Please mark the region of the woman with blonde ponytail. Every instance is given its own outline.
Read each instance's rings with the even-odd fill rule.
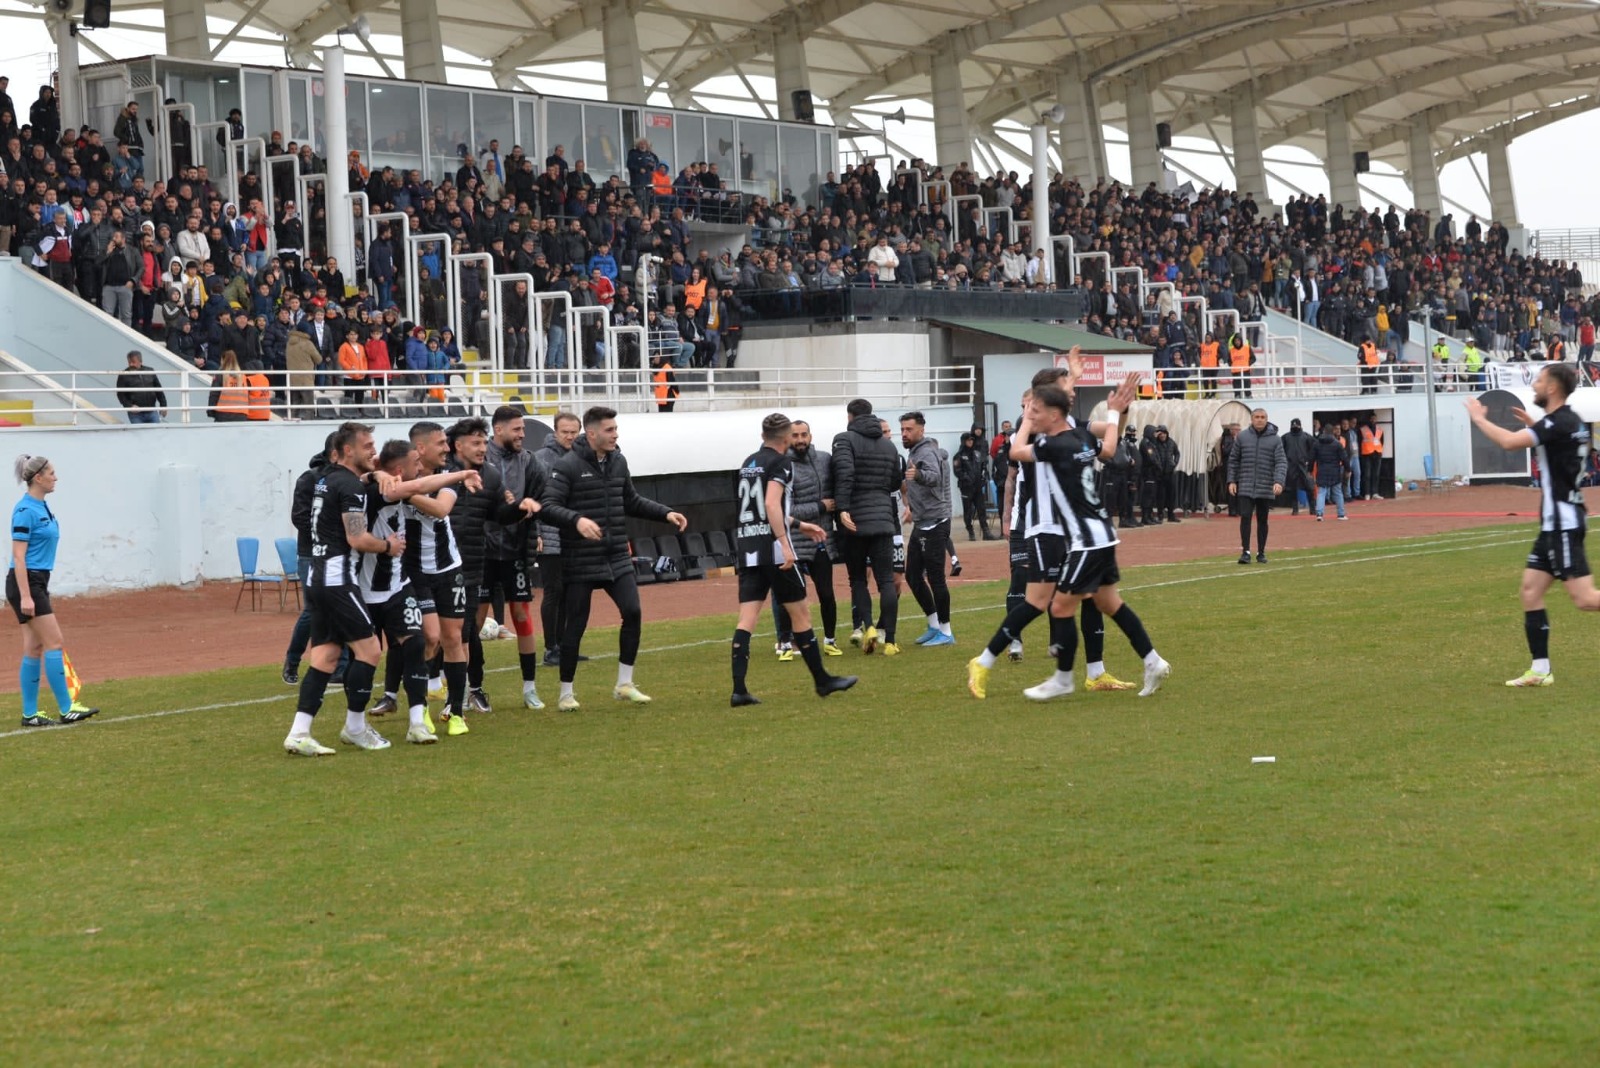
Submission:
[[[12,514],[12,561],[6,577],[6,599],[22,627],[23,637],[20,675],[23,727],[42,727],[79,722],[96,714],[98,709],[82,707],[73,700],[67,678],[61,631],[50,600],[49,585],[60,535],[59,523],[44,498],[56,488],[58,476],[46,457],[23,454],[15,460],[14,475],[26,490]],[[38,700],[42,677],[48,681],[60,712],[59,721],[39,712]]]

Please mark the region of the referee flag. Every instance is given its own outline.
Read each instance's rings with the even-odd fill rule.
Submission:
[[[63,664],[65,676],[71,699],[76,702],[81,692],[82,686],[81,681],[70,659],[63,649]]]

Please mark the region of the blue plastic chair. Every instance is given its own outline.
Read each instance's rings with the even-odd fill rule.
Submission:
[[[281,537],[274,540],[283,573],[283,585],[293,591],[298,609],[301,604],[300,591],[303,580],[298,571],[298,543],[294,537]]]
[[[1434,459],[1431,454],[1424,454],[1423,463],[1425,478],[1425,484],[1430,492],[1448,492],[1450,486],[1444,479],[1436,474]]]
[[[259,540],[255,538],[241,537],[236,539],[236,543],[241,571],[241,585],[236,600],[235,611],[237,612],[244,593],[247,588],[252,592],[252,611],[259,611],[259,591],[262,584],[271,584],[277,587],[280,598],[280,611],[283,606],[283,581],[281,576],[258,574],[257,569],[259,550]]]

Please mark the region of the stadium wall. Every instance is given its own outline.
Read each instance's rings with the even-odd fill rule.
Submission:
[[[49,501],[62,523],[62,541],[53,592],[76,594],[234,579],[239,573],[235,538],[255,537],[261,540],[261,570],[278,572],[273,539],[293,533],[288,517],[293,484],[333,427],[327,422],[282,423],[257,426],[238,424],[16,430],[8,435],[12,451],[48,456],[60,474],[60,485]],[[713,413],[625,414],[619,417],[621,447],[640,478],[678,473],[731,471],[758,445],[761,411]],[[952,452],[971,421],[971,409],[963,405],[926,408],[929,432]],[[843,405],[785,409],[792,418],[807,419],[823,448],[845,424]],[[404,436],[411,422],[389,421],[377,423],[377,440]],[[883,407],[884,417],[896,422],[901,410]]]

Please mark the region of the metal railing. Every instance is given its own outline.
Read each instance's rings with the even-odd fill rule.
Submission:
[[[1600,260],[1600,228],[1571,228],[1567,229],[1540,229],[1532,231],[1529,254],[1548,260]]]
[[[445,383],[429,383],[424,374],[401,370],[372,372],[358,382],[336,371],[262,372],[271,396],[255,413],[269,420],[404,419],[487,415],[504,403],[519,403],[532,414],[605,403],[627,412],[660,411],[654,369],[609,366],[498,372],[466,368],[431,374]],[[842,404],[859,395],[898,408],[975,402],[975,370],[970,365],[919,370],[854,367],[744,369],[686,368],[674,371],[678,411],[705,411],[806,404]],[[0,370],[0,399],[32,402],[31,419],[38,426],[100,426],[112,415],[119,424],[132,414],[119,400],[118,372],[83,371],[55,373],[50,378],[59,388],[40,385],[37,374]],[[234,403],[240,394],[222,395],[220,373],[157,373],[167,405],[158,410],[161,423],[201,425],[217,421],[218,405]],[[222,416],[250,417],[248,400]],[[644,340],[637,328],[623,328],[614,333]],[[247,384],[233,387],[249,398]]]
[[[1162,372],[1162,395],[1164,399],[1259,398],[1292,399],[1357,396],[1365,394],[1425,392],[1425,368],[1422,364],[1384,363],[1375,368],[1350,365],[1259,363],[1243,375],[1235,375],[1228,366],[1212,369],[1184,368],[1177,378],[1171,369]],[[1441,392],[1480,392],[1485,376],[1468,374],[1460,365],[1448,365],[1435,368],[1435,389]]]
[[[734,290],[747,323],[795,320],[887,318],[908,319],[978,318],[1063,321],[1081,321],[1088,308],[1087,294],[1077,288],[1045,291],[982,289],[923,288],[901,285],[845,285],[832,289]]]

